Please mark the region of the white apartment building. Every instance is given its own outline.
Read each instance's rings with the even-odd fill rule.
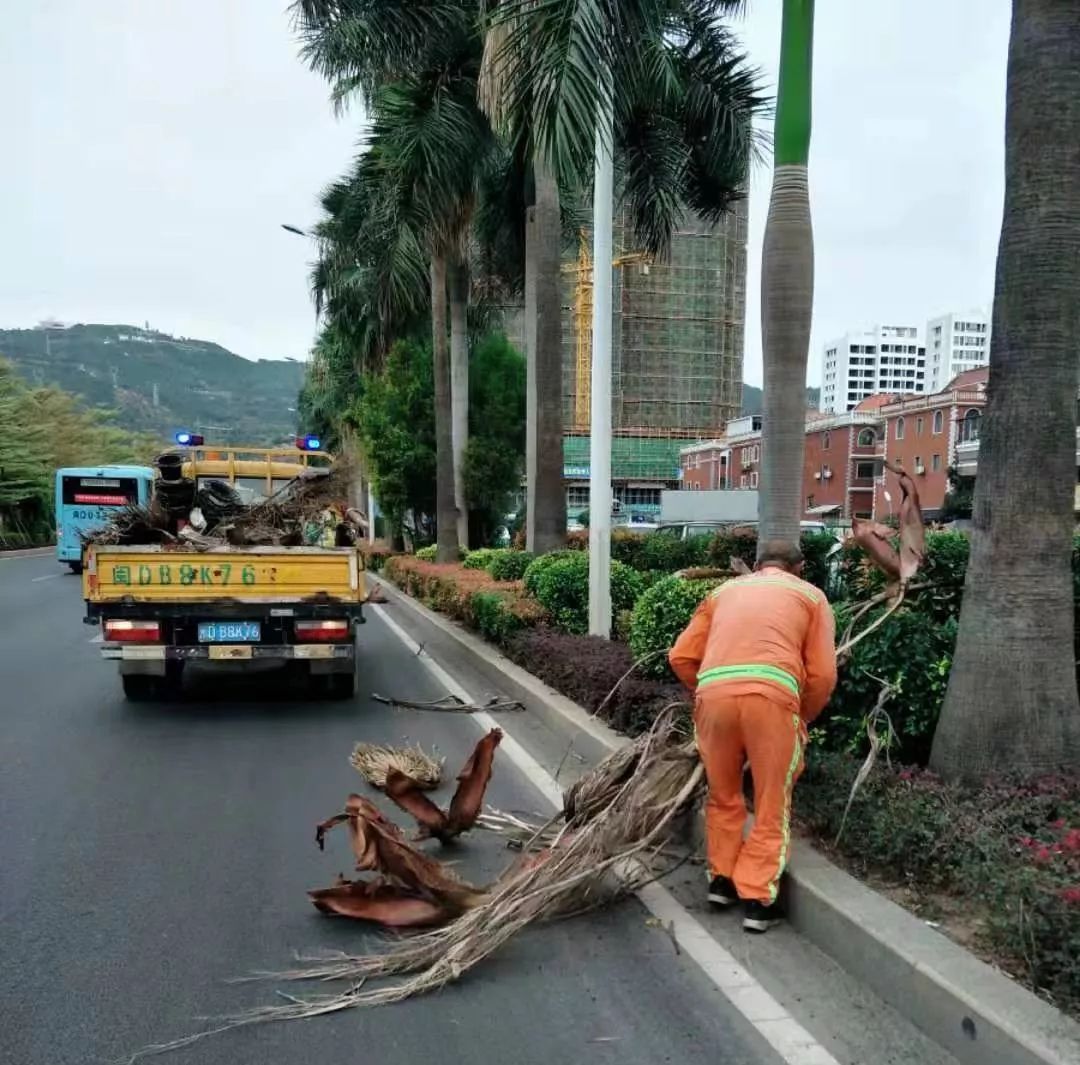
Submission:
[[[879,393],[921,393],[927,390],[926,352],[921,327],[884,325],[867,330],[850,333],[825,345],[822,367],[820,409],[825,413],[838,414],[853,410],[862,400]]]
[[[941,392],[953,378],[963,372],[988,364],[990,343],[990,318],[986,312],[978,309],[961,312],[950,312],[930,320],[926,327],[927,392]]]

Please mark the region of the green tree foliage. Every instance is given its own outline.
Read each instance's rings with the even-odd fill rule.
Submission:
[[[395,343],[382,370],[365,375],[359,389],[362,393],[346,420],[355,421],[366,456],[370,457],[375,493],[394,530],[402,528],[408,510],[423,520],[433,515],[435,503],[434,385],[430,344],[412,340]],[[524,451],[524,359],[502,335],[494,334],[480,343],[470,357],[470,446],[467,456],[468,493],[480,525],[489,531],[520,483]]]
[[[465,473],[466,497],[477,516],[481,534],[480,542],[489,542],[495,525],[506,511],[514,493],[521,484],[525,446],[525,362],[521,354],[500,334],[492,334],[481,342],[470,355],[470,437],[466,454]]]
[[[161,442],[151,434],[133,434],[115,426],[108,411],[84,407],[76,397],[55,387],[32,389],[21,380],[10,363],[0,359],[0,544],[46,539],[53,524],[53,475],[57,467],[106,463],[148,463],[161,448]]]
[[[375,494],[394,531],[402,529],[409,511],[417,518],[433,514],[435,502],[435,462],[434,387],[430,347],[411,341],[399,341],[391,350],[382,371],[366,375],[357,408],[357,420],[364,450],[369,457]]]

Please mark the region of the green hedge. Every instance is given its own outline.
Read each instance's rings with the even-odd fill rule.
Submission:
[[[549,569],[562,559],[571,558],[582,554],[572,548],[548,553],[535,558],[526,568],[523,578],[526,592],[537,599],[540,582]]]
[[[877,700],[883,680],[894,686],[896,692],[884,707],[896,731],[899,748],[893,753],[906,763],[926,764],[945,694],[956,640],[957,622],[951,618],[938,622],[917,609],[902,608],[855,646],[848,661],[841,666],[837,687],[826,710],[814,725],[813,738],[828,750],[863,753],[869,748],[864,719]],[[849,612],[847,605],[836,606],[838,639],[846,628]],[[860,621],[860,628],[881,615],[880,609]]]
[[[493,579],[500,581],[515,581],[523,579],[525,574],[536,556],[524,551],[505,550],[496,553],[487,568]]]
[[[415,557],[421,561],[432,562],[436,562],[437,549],[437,545],[429,545],[418,549],[415,553]]]
[[[672,676],[664,651],[670,648],[688,623],[700,603],[708,593],[723,581],[717,580],[690,580],[675,576],[669,576],[656,583],[641,596],[632,612],[629,628],[629,645],[636,661],[648,657],[641,669],[647,675],[658,677]]]
[[[490,565],[494,557],[498,554],[500,549],[490,548],[482,548],[467,553],[463,561],[464,567],[468,569],[476,569],[489,570]]]
[[[589,557],[587,553],[575,551],[560,557],[544,556],[531,564],[525,575],[526,587],[542,605],[559,629],[571,634],[584,634],[588,629],[588,605]],[[621,611],[631,609],[644,589],[644,583],[639,573],[614,560],[611,565],[610,584],[613,616]]]

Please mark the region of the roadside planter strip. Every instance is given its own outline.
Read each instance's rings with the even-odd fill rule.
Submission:
[[[786,881],[788,915],[794,928],[965,1065],[1069,1065],[1080,1062],[1080,1025],[898,906],[851,877],[802,840],[795,843]],[[515,664],[483,640],[423,606],[383,579],[372,577],[385,589],[396,619],[433,655],[441,644],[466,660],[469,670],[503,697],[519,701],[552,732],[565,738],[577,761],[591,766],[630,741]],[[704,834],[701,815],[687,820],[687,844],[699,848]]]

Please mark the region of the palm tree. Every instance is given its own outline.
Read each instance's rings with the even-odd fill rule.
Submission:
[[[760,501],[761,539],[798,540],[802,510],[802,474],[805,431],[805,387],[813,298],[814,257],[807,168],[811,126],[812,60],[814,0],[783,0],[780,70],[775,122],[773,183],[764,239],[761,287],[761,312],[764,378],[762,483]]]
[[[468,426],[468,272],[465,252],[479,166],[492,144],[491,129],[475,103],[481,48],[475,5],[433,2],[421,4],[394,2],[374,4],[353,0],[301,0],[293,6],[309,63],[332,80],[334,100],[342,106],[354,92],[362,95],[375,124],[367,155],[379,148],[379,179],[390,184],[412,209],[401,214],[415,229],[420,212],[430,260],[432,323],[438,424],[448,421],[448,431],[437,431],[437,440],[453,453],[438,464],[438,556],[443,562],[456,558],[459,541],[467,540],[467,514],[463,475]],[[450,348],[447,354],[447,281],[450,285]]]
[[[526,230],[525,308],[528,363],[527,459],[529,549],[542,552],[562,544],[564,534],[561,303],[558,273],[561,236],[559,189],[585,185],[592,173],[595,117],[602,92],[613,94],[620,195],[629,208],[635,234],[645,249],[660,257],[667,252],[672,233],[687,205],[716,222],[745,186],[754,138],[752,121],[766,103],[757,90],[756,79],[716,16],[740,5],[727,0],[546,0],[492,0],[481,92],[484,105],[498,127],[527,143],[535,192]],[[610,80],[598,81],[599,70],[610,70]]]
[[[973,511],[974,526],[957,645],[944,707],[932,747],[931,766],[948,777],[979,778],[1002,770],[1047,771],[1080,763],[1080,711],[1075,670],[1073,581],[1071,572],[1076,454],[1078,292],[1080,288],[1080,184],[1071,178],[1080,163],[1080,1],[1014,0],[1007,77],[1005,200],[996,274],[988,401],[981,432]]]

